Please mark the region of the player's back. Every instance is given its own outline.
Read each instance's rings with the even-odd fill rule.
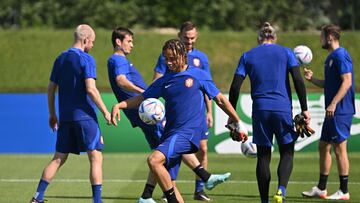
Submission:
[[[76,121],[81,120],[96,119],[95,106],[92,100],[88,97],[86,89],[85,78],[96,78],[96,72],[95,61],[93,57],[79,49],[71,48],[64,52],[59,56],[55,62],[51,76],[50,80],[58,84],[59,88],[59,104],[60,120],[65,121]]]
[[[291,95],[288,74],[289,69],[298,65],[294,58],[292,51],[288,48],[275,44],[263,44],[252,49],[244,54],[245,66],[246,74],[249,75],[251,83],[251,92],[254,103],[253,104],[254,110],[283,110],[287,111],[291,109]]]

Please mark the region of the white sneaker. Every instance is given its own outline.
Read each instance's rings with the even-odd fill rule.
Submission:
[[[350,198],[349,192],[348,192],[344,194],[340,189],[333,194],[327,197],[326,199],[335,200],[349,200]]]
[[[302,195],[306,197],[318,197],[322,199],[326,199],[327,195],[327,190],[325,189],[326,190],[321,190],[316,186],[314,186],[310,191],[306,191],[302,192]]]

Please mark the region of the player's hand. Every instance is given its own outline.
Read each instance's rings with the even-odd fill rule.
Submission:
[[[294,118],[295,127],[297,135],[303,138],[304,138],[306,134],[306,136],[309,137],[316,132],[306,123],[304,115],[300,114],[297,114]]]
[[[111,123],[116,126],[117,126],[117,121],[120,121],[120,114],[119,109],[117,105],[114,105],[112,108],[111,119]]]
[[[313,71],[309,69],[305,68],[304,69],[304,76],[306,80],[310,81],[312,79],[313,75]]]
[[[304,122],[305,120],[306,125],[310,125],[311,115],[310,117],[310,113],[307,109],[306,111],[302,111],[301,113],[304,117]]]
[[[326,115],[324,115],[328,118],[330,118],[334,116],[334,113],[336,109],[336,104],[330,103],[326,109]]]
[[[54,131],[57,131],[58,129],[58,120],[56,115],[50,115],[49,118],[49,124],[50,128]]]
[[[226,125],[225,127],[227,127],[230,131],[230,137],[235,141],[240,141],[245,142],[248,138],[248,132],[246,128],[241,121],[239,122],[232,122]]]
[[[210,128],[214,127],[213,126],[213,118],[212,113],[207,113],[206,116],[207,127]]]
[[[105,119],[107,123],[107,125],[111,125],[111,114],[107,111],[106,111],[103,116],[104,116]]]

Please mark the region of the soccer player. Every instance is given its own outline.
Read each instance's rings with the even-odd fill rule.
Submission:
[[[74,35],[74,42],[73,46],[58,56],[54,63],[49,82],[48,91],[49,127],[57,131],[56,151],[53,158],[45,168],[43,172],[35,194],[30,203],[43,203],[45,191],[48,185],[55,175],[58,170],[66,161],[69,153],[79,154],[81,152],[87,152],[90,163],[90,180],[92,187],[93,203],[102,203],[101,193],[102,187],[102,154],[103,142],[99,127],[95,109],[95,105],[99,108],[109,125],[111,121],[111,116],[103,102],[95,83],[96,75],[96,68],[95,59],[87,53],[92,49],[95,38],[95,31],[88,25],[82,24],[76,27]],[[55,94],[57,87],[59,96],[59,122],[56,114],[55,105]]]
[[[148,87],[141,75],[131,62],[125,57],[132,52],[133,44],[133,32],[127,28],[119,27],[112,32],[112,44],[114,48],[114,53],[108,60],[108,75],[111,86],[118,102],[120,102],[132,97],[141,94]],[[160,138],[163,132],[162,122],[155,125],[150,125],[143,123],[139,117],[137,109],[123,109],[123,111],[131,123],[133,127],[138,127],[142,130],[149,145],[152,150],[159,145]],[[138,200],[139,203],[152,203],[156,202],[152,198],[153,191],[157,183],[155,177],[150,170],[148,177],[142,196]]]
[[[235,109],[238,100],[240,88],[244,79],[248,75],[251,83],[252,111],[253,141],[257,146],[257,162],[256,173],[259,191],[262,203],[269,203],[268,192],[269,194],[270,172],[271,148],[273,144],[273,135],[275,135],[279,147],[280,159],[277,172],[278,176],[278,189],[274,198],[276,202],[285,202],[286,189],[293,166],[294,144],[297,138],[296,132],[294,130],[292,115],[292,103],[291,90],[289,80],[289,73],[291,74],[293,81],[301,106],[302,112],[308,125],[310,118],[307,106],[306,91],[304,83],[299,68],[299,64],[292,50],[286,47],[276,44],[277,39],[275,29],[266,21],[258,32],[258,41],[259,45],[244,53],[241,57],[237,68],[234,75],[229,94],[229,100]]]
[[[195,48],[195,44],[198,36],[196,25],[189,21],[182,23],[179,31],[178,36],[181,42],[185,44],[187,52],[187,61],[190,67],[200,68],[206,72],[211,76],[210,68],[207,55]],[[212,104],[208,97],[205,95],[206,111],[206,120],[204,120],[202,125],[203,131],[201,135],[200,148],[196,155],[200,162],[203,167],[207,169],[208,165],[208,161],[207,154],[208,150],[207,146],[209,133],[208,128],[211,128],[213,124],[212,109]],[[205,201],[209,201],[211,200],[208,196],[204,191],[204,182],[198,177],[196,177],[195,185],[194,198],[196,200]],[[155,80],[167,73],[169,70],[166,64],[164,55],[162,53],[158,59],[157,63],[154,70],[154,75],[153,79]]]
[[[180,194],[171,179],[175,180],[177,174],[170,174],[169,171],[180,166],[182,156],[194,156],[194,153],[198,150],[200,141],[199,131],[203,130],[200,127],[203,117],[205,117],[204,110],[203,94],[205,93],[212,99],[233,119],[237,134],[236,135],[239,140],[245,139],[245,135],[239,124],[240,120],[235,111],[227,99],[218,90],[208,74],[199,69],[189,68],[187,64],[187,57],[185,45],[178,40],[173,39],[166,42],[163,48],[163,53],[165,57],[167,65],[171,72],[158,79],[142,94],[119,103],[113,106],[112,113],[112,123],[117,126],[116,118],[120,118],[119,109],[134,108],[138,107],[143,100],[147,98],[156,98],[163,97],[165,101],[166,115],[167,122],[165,126],[164,133],[161,138],[160,145],[152,152],[148,158],[148,163],[150,168],[156,176],[159,183],[169,203],[184,202]],[[219,175],[212,175],[204,169],[196,159],[194,163],[187,163],[193,170],[205,183],[205,187],[209,189],[213,188],[218,184],[224,182],[230,175],[230,173]]]
[[[329,54],[325,62],[325,79],[323,80],[313,77],[313,72],[309,69],[305,69],[304,74],[306,79],[315,85],[324,89],[326,114],[323,124],[319,145],[320,167],[320,176],[318,184],[309,191],[304,191],[301,195],[309,197],[317,197],[338,200],[349,200],[350,196],[348,188],[349,162],[347,152],[347,139],[350,135],[350,130],[353,116],[355,113],[355,95],[354,78],[352,60],[346,49],[340,46],[340,27],[330,24],[322,27],[320,39],[321,39],[322,48],[328,50]],[[327,195],[326,185],[332,162],[331,153],[331,147],[335,151],[340,184],[340,189],[330,196]]]

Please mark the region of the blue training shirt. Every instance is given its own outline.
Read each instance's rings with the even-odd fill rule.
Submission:
[[[211,73],[207,55],[204,53],[194,48],[193,49],[192,51],[187,53],[187,61],[189,66],[192,67],[199,68],[203,70],[209,74],[211,77]],[[162,54],[160,54],[156,65],[154,69],[155,71],[164,75],[164,74],[169,72],[169,70],[166,64],[164,55]]]
[[[118,102],[120,102],[132,97],[139,95],[139,94],[134,92],[125,90],[118,86],[116,81],[116,77],[120,75],[125,75],[127,79],[135,85],[143,89],[148,88],[143,78],[136,68],[127,60],[125,56],[118,55],[114,53],[108,60],[108,76],[111,87],[116,97]],[[141,121],[138,115],[138,109],[123,109],[124,113],[129,119],[133,127],[138,126],[137,122],[141,122]]]
[[[93,101],[87,94],[85,82],[85,79],[90,78],[96,79],[96,65],[95,60],[92,56],[77,48],[70,48],[58,56],[54,63],[50,78],[50,80],[58,85],[59,105],[59,121],[76,121],[93,119],[97,120],[95,109],[97,109]]]
[[[251,84],[251,95],[253,102],[253,111],[260,110],[291,112],[292,110],[292,102],[291,91],[289,81],[289,69],[300,65],[291,49],[275,44],[262,44],[244,53],[241,57],[237,68],[235,74],[244,77],[249,76]]]
[[[189,67],[187,70],[180,73],[169,73],[158,79],[143,93],[143,98],[156,98],[163,97],[165,101],[166,117],[167,121],[162,139],[165,139],[175,133],[178,133],[187,138],[197,146],[199,146],[200,136],[198,132],[202,122],[205,116],[204,111],[204,92],[211,99],[218,95],[219,91],[212,80],[209,74],[197,68],[193,68]]]
[[[346,49],[341,47],[329,54],[325,62],[325,81],[324,85],[325,105],[326,109],[335,96],[338,91],[340,87],[342,82],[341,75],[348,73],[352,73],[352,85],[343,98],[336,106],[335,115],[348,114],[355,114],[355,93],[354,76],[353,69],[352,60]]]

